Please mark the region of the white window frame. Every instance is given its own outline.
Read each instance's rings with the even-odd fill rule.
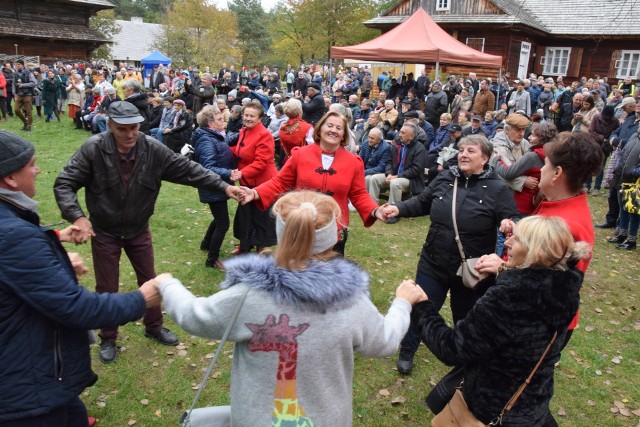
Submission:
[[[619,79],[624,79],[628,76],[631,76],[633,80],[637,79],[640,74],[640,50],[622,50],[621,52],[620,59],[616,60],[615,64],[616,72],[616,77]]]
[[[452,0],[436,0],[436,11],[450,11],[451,1]]]
[[[571,47],[545,47],[545,55],[540,58],[540,63],[543,67],[543,71],[542,74],[546,76],[566,76],[567,74],[569,64],[571,55]]]
[[[469,42],[470,41],[476,41],[480,40],[481,42],[481,48],[476,50],[479,50],[480,52],[484,52],[485,42],[485,38],[466,38],[465,44],[469,46]],[[470,46],[471,47],[475,48],[474,46]]]

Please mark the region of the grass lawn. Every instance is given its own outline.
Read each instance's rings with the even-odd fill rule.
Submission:
[[[640,426],[640,367],[638,297],[640,274],[638,252],[620,252],[605,241],[610,230],[597,230],[597,241],[593,259],[582,289],[581,321],[556,370],[555,396],[550,404],[560,426]],[[178,348],[160,346],[143,337],[142,323],[135,322],[120,328],[120,352],[116,363],[104,365],[98,361],[96,345],[93,349],[94,369],[101,379],[81,395],[89,410],[101,426],[175,426],[181,412],[189,406],[217,343],[187,335],[168,319],[165,325],[177,332],[182,342]],[[423,345],[417,354],[414,374],[402,378],[395,370],[395,357],[383,359],[366,359],[357,357],[354,380],[354,426],[429,425],[431,415],[423,402],[424,396],[447,370]],[[221,272],[204,267],[205,254],[199,250],[199,245],[211,217],[207,206],[199,203],[196,189],[166,183],[162,189],[151,224],[154,240],[157,273],[170,271],[197,295],[208,295],[216,292],[223,276]],[[359,263],[370,273],[372,298],[380,310],[385,312],[401,279],[414,277],[419,254],[429,225],[429,218],[405,219],[394,225],[378,223],[365,231],[357,215],[353,215],[346,257]],[[42,170],[38,179],[37,196],[42,223],[64,228],[52,191],[54,179],[71,155],[90,134],[73,128],[68,117],[62,115],[62,123],[48,123],[35,119],[32,133],[20,132],[21,123],[15,118],[0,124],[0,129],[18,133],[35,143],[38,163]],[[229,403],[229,376],[232,346],[228,344],[201,399],[201,406]],[[122,290],[136,289],[135,276],[127,259],[123,257],[120,276]],[[589,200],[595,222],[603,221],[607,203],[605,196],[591,196]],[[81,252],[91,270],[92,262],[90,247],[68,245],[67,250]],[[223,255],[234,249],[234,239],[230,231],[222,248]],[[93,275],[89,274],[81,280],[90,290],[94,287]],[[446,303],[442,314],[450,320],[450,312]],[[229,202],[231,213],[235,213],[235,202]]]

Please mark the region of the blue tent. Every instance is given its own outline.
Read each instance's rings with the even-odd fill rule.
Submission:
[[[160,52],[158,50],[154,50],[151,54],[146,57],[141,59],[141,63],[143,67],[143,77],[145,77],[150,73],[151,73],[154,65],[160,65],[167,66],[172,63],[171,59],[165,56]]]

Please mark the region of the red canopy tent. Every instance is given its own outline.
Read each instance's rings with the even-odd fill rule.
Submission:
[[[476,50],[455,39],[435,23],[421,6],[412,16],[398,26],[374,39],[354,46],[336,47],[331,47],[331,57],[334,58],[383,61],[402,63],[419,63],[436,62],[436,78],[437,78],[439,63],[455,64],[493,67],[502,68],[502,57],[483,53]]]

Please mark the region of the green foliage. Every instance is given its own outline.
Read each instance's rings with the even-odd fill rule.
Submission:
[[[116,18],[113,10],[101,10],[95,15],[90,17],[89,25],[91,29],[96,31],[101,34],[106,38],[111,39],[121,31],[121,27],[115,22]],[[100,45],[92,54],[92,59],[111,59],[111,44],[107,43]]]
[[[271,37],[267,29],[269,17],[263,9],[259,0],[233,0],[228,3],[229,10],[236,15],[238,35],[238,47],[241,53],[241,59],[240,64],[252,67],[258,67],[263,65],[264,57],[270,53],[272,42]]]
[[[299,63],[328,60],[330,56],[330,47],[338,45],[349,45],[359,43],[370,39],[378,35],[377,31],[366,28],[362,22],[375,16],[378,9],[377,3],[363,0],[281,0],[273,11],[273,18],[270,30],[274,43],[274,57],[286,58],[286,62]]]
[[[159,23],[172,1],[170,0],[111,0],[115,7],[114,11],[118,19],[127,20],[134,16],[139,17],[143,17],[145,22]]]
[[[238,63],[239,55],[236,46],[236,18],[231,12],[220,10],[204,0],[181,0],[175,2],[164,17],[165,32],[154,47],[160,50],[170,57],[175,65],[182,66],[196,65],[202,67],[206,65],[215,65],[227,62],[233,64]]]

